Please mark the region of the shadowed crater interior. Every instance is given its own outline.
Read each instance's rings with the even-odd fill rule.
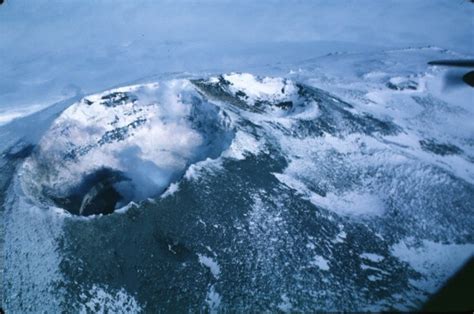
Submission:
[[[132,185],[131,181],[122,172],[106,168],[102,168],[92,173],[86,175],[78,186],[71,189],[70,193],[65,197],[58,197],[50,196],[53,202],[58,206],[67,210],[72,214],[86,216],[100,214],[109,214],[115,211],[118,205],[122,203],[128,203],[130,200],[120,191],[127,185]]]

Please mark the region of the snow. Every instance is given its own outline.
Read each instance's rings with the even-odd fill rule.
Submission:
[[[208,305],[209,311],[209,312],[213,314],[218,313],[218,312],[222,299],[221,295],[215,290],[215,286],[211,285],[208,290],[206,296],[206,304]]]
[[[134,297],[130,295],[123,289],[117,291],[113,291],[107,286],[103,287],[94,284],[87,293],[88,294],[82,293],[79,298],[82,303],[79,310],[80,313],[88,313],[92,312],[99,313],[139,313],[143,312],[143,309]]]
[[[187,169],[183,177],[188,180],[192,181],[193,180],[197,180],[207,173],[215,171],[222,169],[222,158],[218,158],[214,159],[208,158],[204,160],[191,164]],[[227,151],[224,151],[222,155],[225,155]]]
[[[290,301],[287,295],[285,294],[284,293],[281,297],[282,301],[278,306],[278,309],[283,312],[288,313],[293,309],[293,306]]]
[[[42,105],[36,105],[32,104],[24,108],[13,109],[9,109],[3,110],[0,107],[0,125],[6,124],[7,123],[15,119],[22,117],[27,116],[44,108],[46,106]]]
[[[381,280],[382,278],[378,276],[374,275],[370,275],[366,278],[368,278],[368,280],[373,282],[376,281]]]
[[[354,217],[363,216],[380,216],[384,214],[385,205],[382,197],[373,191],[355,190],[336,192],[331,191],[323,196],[309,189],[305,182],[311,180],[316,181],[318,176],[317,168],[310,168],[314,161],[312,156],[316,153],[321,154],[328,147],[339,150],[344,154],[350,155],[351,151],[357,153],[357,145],[351,145],[350,137],[345,139],[344,144],[342,140],[327,135],[324,139],[318,140],[299,140],[293,139],[287,142],[283,141],[284,145],[288,147],[288,153],[294,156],[290,164],[283,174],[274,174],[280,182],[296,190],[297,192],[317,206],[324,207],[341,215]]]
[[[336,236],[335,240],[332,242],[337,243],[341,243],[345,242],[347,235],[347,233],[345,231],[341,230]]]
[[[310,200],[313,204],[327,208],[328,208],[341,215],[346,215],[363,216],[367,215],[372,216],[379,216],[384,214],[384,203],[377,195],[366,193],[360,193],[356,191],[351,191],[342,194],[330,193],[323,197],[318,195],[319,194],[312,193]]]
[[[165,198],[174,194],[178,191],[179,191],[179,184],[175,183],[171,183],[164,193],[161,196],[161,198]]]
[[[209,269],[215,278],[216,279],[218,279],[220,275],[220,267],[218,263],[212,258],[201,254],[198,254],[199,262],[203,265],[209,268]]]
[[[474,244],[470,243],[462,244],[445,244],[428,240],[417,241],[415,238],[406,238],[395,244],[391,248],[392,255],[407,263],[416,271],[422,275],[422,279],[412,280],[412,284],[416,287],[428,292],[433,293],[456,271],[466,262],[474,256]]]
[[[361,269],[366,270],[370,270],[379,272],[386,275],[389,275],[389,273],[379,268],[363,264],[360,265]]]
[[[286,101],[291,100],[291,96],[296,92],[296,88],[292,82],[287,82],[281,78],[264,77],[260,79],[249,73],[240,73],[242,74],[232,73],[233,74],[224,75],[223,78],[231,84],[229,88],[233,93],[234,95],[239,91],[244,92],[251,102],[255,103],[258,100],[265,100],[274,102],[279,101]]]
[[[47,311],[52,312],[57,312],[61,310],[61,303],[65,301],[66,297],[63,289],[54,288],[54,283],[64,282],[65,278],[59,269],[62,258],[57,248],[64,222],[64,216],[53,211],[42,209],[31,205],[31,203],[25,200],[16,179],[12,189],[17,193],[10,193],[8,203],[16,209],[4,216],[5,235],[4,250],[5,254],[4,261],[4,270],[2,281],[2,288],[9,287],[4,293],[7,297],[1,306],[8,308],[22,308],[22,303],[27,305],[28,311],[33,312]]]
[[[235,136],[229,148],[224,152],[223,152],[222,156],[239,160],[245,159],[246,154],[252,154],[257,155],[262,149],[263,151],[262,143],[258,141],[255,137],[245,132],[239,131],[235,132]]]
[[[379,262],[380,262],[385,259],[384,258],[383,256],[373,253],[362,253],[364,254],[360,254],[360,257],[367,260],[378,263]]]
[[[329,265],[329,261],[323,257],[319,255],[315,255],[313,261],[310,262],[310,266],[311,265],[318,267],[320,270],[327,271],[330,269]]]

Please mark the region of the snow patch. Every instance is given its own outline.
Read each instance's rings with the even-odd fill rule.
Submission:
[[[293,308],[293,306],[290,301],[289,297],[285,294],[284,294],[282,295],[281,296],[282,302],[278,305],[278,309],[282,311],[282,312],[289,313]]]
[[[393,245],[391,248],[392,255],[407,263],[416,271],[422,275],[422,278],[417,280],[411,280],[412,284],[417,287],[428,292],[432,293],[439,289],[441,285],[469,259],[474,256],[474,244],[446,244],[435,242],[428,240],[424,240],[419,244],[412,238],[408,238]]]
[[[27,116],[39,111],[45,108],[47,106],[41,105],[30,105],[30,106],[11,109],[10,108],[2,109],[0,112],[0,126],[8,123],[15,119]]]
[[[346,239],[347,235],[345,231],[341,230],[336,236],[335,240],[332,242],[337,243],[343,243]]]
[[[240,160],[245,159],[246,154],[250,154],[257,155],[261,150],[263,145],[260,141],[256,140],[254,136],[242,131],[237,131],[233,140],[230,146],[221,156]]]
[[[159,197],[164,198],[165,198],[174,194],[179,191],[179,184],[177,183],[171,183],[164,193]]]
[[[200,254],[198,254],[199,262],[203,265],[209,268],[209,269],[215,278],[215,279],[219,279],[220,271],[220,267],[216,260],[213,259],[213,258]]]
[[[238,73],[231,73],[233,74],[224,75],[223,78],[231,84],[229,88],[233,93],[243,92],[249,98],[248,100],[254,103],[258,100],[264,100],[273,102],[290,100],[293,95],[297,90],[296,86],[293,83],[282,78],[276,78],[266,77],[260,78],[248,73],[236,74]]]
[[[349,192],[339,194],[333,193],[327,193],[326,196],[321,196],[313,192],[310,197],[310,201],[317,206],[323,207],[336,213],[341,215],[358,216],[381,216],[384,212],[384,202],[376,195],[371,193],[352,191],[347,191]]]
[[[376,263],[380,262],[385,259],[384,258],[383,256],[373,253],[363,253],[359,256],[363,259],[369,260]]]
[[[208,306],[210,313],[214,314],[218,312],[222,299],[221,295],[217,292],[214,285],[211,285],[208,290],[206,296],[206,303]]]
[[[310,263],[310,265],[318,267],[320,270],[327,271],[330,269],[329,265],[329,261],[323,257],[319,255],[316,255]]]
[[[82,293],[79,297],[81,304],[79,311],[81,313],[88,313],[92,312],[97,313],[141,313],[143,310],[135,298],[127,293],[123,288],[117,291],[110,291],[109,287],[103,286],[93,285],[91,289],[87,293]]]
[[[54,313],[62,311],[62,303],[66,301],[65,291],[56,284],[65,280],[60,269],[62,258],[58,249],[58,243],[63,235],[64,216],[60,213],[44,210],[33,205],[22,197],[22,193],[16,178],[8,200],[5,204],[7,214],[4,219],[3,224],[5,231],[3,247],[5,254],[2,277],[2,286],[10,288],[2,290],[3,296],[2,304],[6,312],[23,312],[27,309],[31,312],[40,312],[45,311]]]

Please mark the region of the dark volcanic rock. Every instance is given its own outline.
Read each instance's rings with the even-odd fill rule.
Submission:
[[[71,190],[68,196],[63,198],[51,197],[52,200],[59,206],[67,210],[72,214],[86,216],[100,214],[108,214],[113,213],[118,202],[126,198],[116,189],[115,184],[130,180],[124,176],[121,172],[106,168],[102,168],[86,176],[78,186]]]
[[[114,107],[122,105],[129,102],[133,102],[137,100],[137,98],[132,95],[132,94],[120,92],[114,92],[107,95],[103,96],[102,97],[102,104],[108,107]]]
[[[386,86],[391,89],[394,90],[402,91],[403,90],[417,90],[418,88],[418,83],[414,81],[410,80],[406,80],[408,81],[403,81],[398,83],[390,82],[387,83]]]
[[[435,154],[443,156],[450,155],[454,155],[463,153],[462,149],[452,144],[438,143],[433,140],[422,140],[419,142],[422,149],[426,151],[429,151]]]

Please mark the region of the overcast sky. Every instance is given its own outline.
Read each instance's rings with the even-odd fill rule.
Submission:
[[[95,1],[70,0],[66,1],[52,0],[8,0],[0,9],[0,27],[1,48],[11,45],[30,48],[34,50],[75,47],[83,43],[101,45],[126,44],[137,40],[152,41],[221,41],[234,40],[243,42],[336,40],[358,42],[376,42],[383,45],[399,46],[429,44],[466,51],[473,48],[474,5],[462,0],[362,0],[252,1],[156,1],[152,0],[144,1],[107,0]]]
[[[211,68],[215,70],[245,70],[246,66],[262,63],[292,62],[332,51],[349,51],[433,45],[468,54],[474,54],[474,5],[465,0],[370,0],[244,1],[178,1],[100,0],[96,1],[70,0],[6,0],[0,9],[0,107],[40,105],[81,90],[87,92],[126,82],[135,78],[170,71],[194,71]]]

